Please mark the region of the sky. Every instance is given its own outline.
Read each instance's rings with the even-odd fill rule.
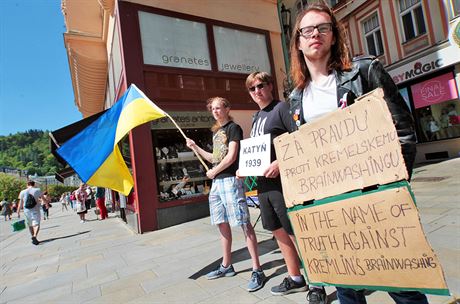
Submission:
[[[75,106],[74,97],[63,35],[66,30],[60,0],[0,0],[0,136],[23,132],[31,129],[48,130],[55,130],[82,119],[82,115]]]

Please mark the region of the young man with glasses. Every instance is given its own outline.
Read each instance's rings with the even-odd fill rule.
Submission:
[[[352,61],[349,56],[344,31],[338,23],[331,9],[322,3],[316,3],[309,6],[298,15],[293,31],[290,50],[291,54],[291,77],[296,87],[289,97],[291,122],[294,129],[338,108],[343,108],[353,103],[356,98],[377,88],[382,88],[384,92],[384,97],[392,114],[402,148],[402,151],[409,175],[411,174],[415,155],[415,142],[414,123],[411,114],[392,79],[378,60],[367,56]],[[366,304],[364,290],[356,291],[352,289],[337,287],[337,295],[341,304]],[[428,304],[426,296],[418,292],[409,291],[407,292],[389,292],[390,296],[399,304]],[[310,303],[326,303],[326,298],[310,298]],[[366,283],[364,278],[363,285]]]
[[[262,136],[260,135],[271,134],[271,164],[264,173],[264,176],[257,177],[257,188],[260,205],[262,222],[264,229],[271,231],[276,239],[286,264],[288,275],[280,285],[271,288],[272,295],[284,295],[295,292],[306,291],[307,287],[305,280],[300,271],[300,263],[296,248],[294,234],[287,213],[286,207],[283,196],[278,164],[273,145],[273,139],[280,135],[289,131],[290,125],[289,105],[285,102],[274,99],[272,92],[273,88],[273,82],[271,76],[264,72],[256,72],[249,75],[246,80],[246,86],[251,97],[261,110],[254,114],[252,126],[251,137]],[[324,289],[315,289],[316,292],[325,294]]]

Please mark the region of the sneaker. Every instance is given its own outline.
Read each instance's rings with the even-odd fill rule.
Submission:
[[[266,277],[263,271],[261,270],[259,271],[257,270],[252,272],[250,281],[249,282],[247,287],[247,291],[252,292],[258,290],[262,288],[266,279]]]
[[[274,295],[284,295],[296,292],[300,292],[308,290],[307,289],[307,285],[302,275],[302,282],[297,283],[289,276],[284,279],[280,285],[272,287],[271,290],[271,294]]]
[[[213,271],[209,272],[206,276],[208,280],[216,279],[222,277],[228,277],[235,276],[236,274],[232,265],[231,265],[226,268],[221,265],[220,265],[218,269]]]
[[[85,223],[85,220],[81,220],[80,223]]]
[[[308,304],[326,304],[326,302],[327,296],[324,288],[310,288],[308,292],[307,297]]]
[[[36,237],[32,237],[31,240],[32,240],[32,244],[37,245],[39,244],[39,242]]]

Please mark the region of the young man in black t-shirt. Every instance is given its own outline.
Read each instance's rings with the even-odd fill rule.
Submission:
[[[289,275],[286,277],[280,285],[272,287],[271,292],[274,295],[283,295],[295,292],[306,291],[307,287],[305,280],[300,271],[300,266],[299,259],[295,245],[295,241],[292,228],[289,220],[282,192],[281,180],[279,174],[279,169],[273,145],[273,139],[279,135],[289,131],[290,121],[288,104],[274,99],[272,94],[273,86],[272,78],[266,72],[255,72],[248,76],[246,82],[246,86],[252,98],[258,105],[261,109],[254,115],[251,133],[251,137],[267,134],[271,134],[271,163],[268,169],[264,172],[264,176],[257,177],[257,183],[258,197],[260,204],[262,222],[264,229],[271,231],[275,237],[285,260]]]

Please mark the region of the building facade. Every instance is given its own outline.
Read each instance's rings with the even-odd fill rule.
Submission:
[[[160,107],[174,117],[186,134],[210,150],[212,118],[205,108],[206,99],[215,96],[227,97],[232,104],[232,115],[248,137],[252,114],[256,109],[243,84],[247,74],[257,70],[270,72],[275,78],[275,95],[281,99],[287,92],[288,48],[292,25],[298,12],[308,4],[309,0],[204,0],[182,1],[146,0],[89,0],[83,6],[79,0],[61,0],[67,31],[64,35],[75,96],[75,104],[86,117],[111,107],[131,83],[135,84]],[[351,56],[370,54],[379,58],[393,78],[414,116],[416,123],[418,153],[416,163],[458,157],[460,149],[460,106],[458,92],[460,80],[459,14],[460,0],[328,0],[348,32]],[[186,147],[184,139],[168,120],[163,119],[136,128],[121,142],[121,150],[130,167],[135,180],[134,193],[128,197],[126,208],[126,221],[139,233],[159,229],[208,215],[207,195],[211,182],[205,178],[204,168]]]
[[[334,10],[347,29],[350,42],[350,53],[354,56],[369,54],[376,56],[383,63],[405,99],[415,119],[417,136],[417,154],[416,163],[458,157],[460,150],[460,107],[458,90],[460,82],[460,51],[459,38],[460,0],[404,0],[390,1],[380,0],[378,1],[337,1]]]
[[[275,79],[275,96],[284,89],[283,85],[286,75],[279,15],[280,6],[276,0],[229,1],[221,0],[172,1],[152,0],[133,0],[127,1],[105,0],[86,1],[84,6],[79,0],[63,0],[62,5],[67,31],[64,36],[71,72],[76,105],[85,117],[111,107],[132,82],[161,108],[173,116],[186,135],[210,150],[212,117],[206,110],[205,102],[209,97],[220,96],[227,98],[232,104],[232,117],[243,127],[246,137],[249,132],[252,114],[256,109],[245,87],[245,80],[248,74],[255,71],[268,71]],[[185,147],[185,141],[177,129],[165,118],[135,128],[121,143],[121,150],[132,172],[135,183],[133,194],[129,196],[126,206],[126,221],[137,231],[141,233],[158,229],[208,215],[207,193],[212,182],[206,178],[204,168],[190,150]]]

